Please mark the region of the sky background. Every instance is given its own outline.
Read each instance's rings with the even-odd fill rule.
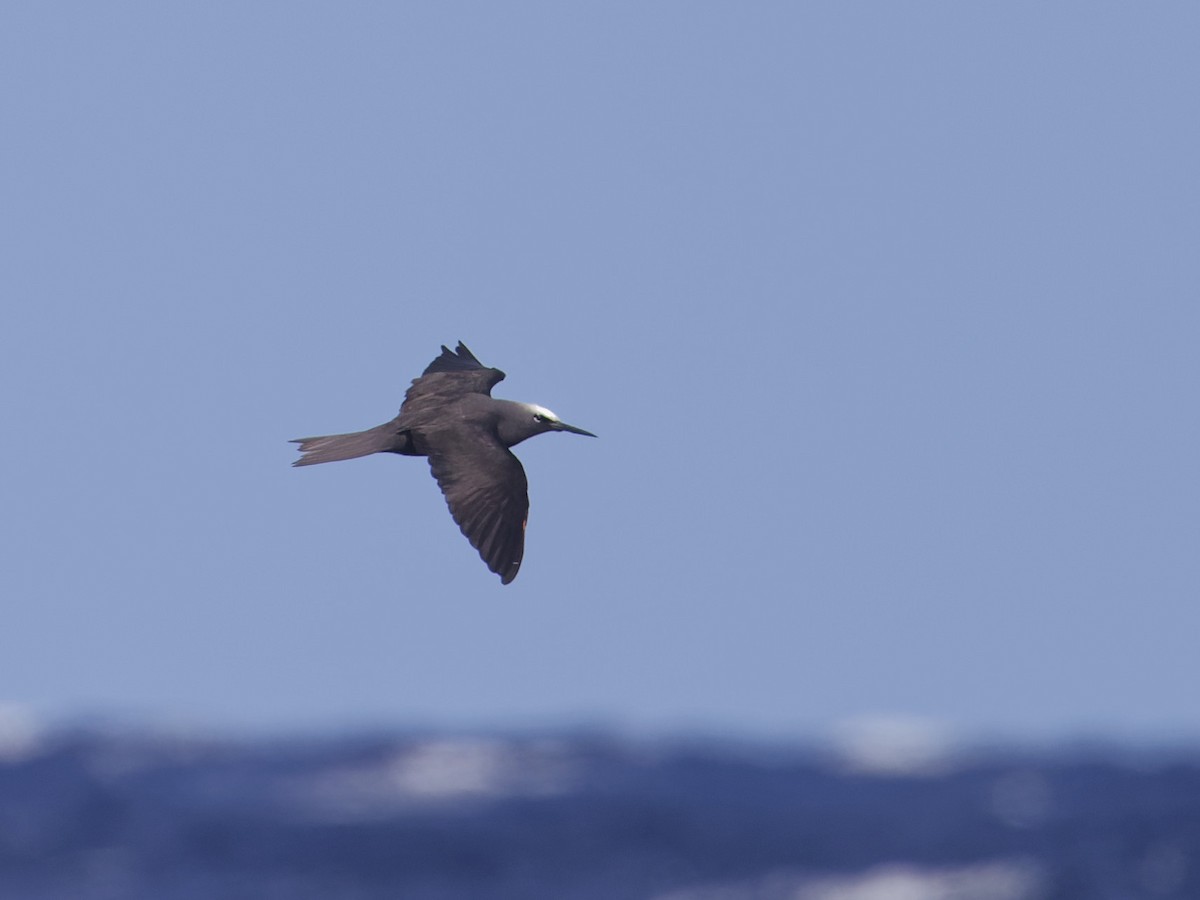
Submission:
[[[253,731],[383,726],[532,727],[595,723],[641,731],[698,730],[744,736],[817,736],[864,717],[911,717],[963,735],[1200,740],[1200,412],[1200,115],[1200,6],[1189,3],[112,3],[6,4],[0,12],[0,373],[4,450],[0,479],[0,705],[51,720],[107,715]],[[549,434],[517,448],[531,480],[531,516],[521,577],[503,588],[457,531],[424,461],[387,456],[296,470],[288,438],[369,428],[394,416],[409,383],[445,344],[460,340],[509,376],[495,395],[544,404],[601,439]]]

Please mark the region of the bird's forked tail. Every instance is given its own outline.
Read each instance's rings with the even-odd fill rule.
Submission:
[[[311,437],[294,440],[303,456],[293,462],[294,467],[350,459],[385,451],[402,452],[396,429],[392,422],[365,431],[345,434]]]

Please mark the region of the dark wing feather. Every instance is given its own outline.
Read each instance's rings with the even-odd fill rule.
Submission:
[[[447,372],[466,371],[485,368],[464,344],[460,340],[454,352],[442,344],[441,354],[430,363],[422,374],[426,375],[439,372]]]
[[[449,402],[465,395],[475,393],[490,396],[491,389],[505,377],[505,373],[498,369],[483,366],[461,341],[454,352],[443,346],[441,355],[431,362],[422,375],[413,381],[401,409],[405,426],[419,427],[426,424],[424,413],[440,410]]]
[[[452,447],[444,449],[430,448],[429,459],[432,472],[446,498],[452,517],[491,571],[499,575],[503,584],[509,584],[516,576],[523,558],[524,538],[529,506],[526,475],[520,462],[507,448],[482,436],[476,441],[456,441]]]

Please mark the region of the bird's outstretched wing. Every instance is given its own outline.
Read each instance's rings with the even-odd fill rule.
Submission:
[[[427,375],[440,372],[459,372],[486,369],[464,344],[460,341],[453,352],[443,344],[441,348],[442,353],[428,365],[422,374]]]
[[[491,389],[505,377],[505,373],[499,369],[483,366],[463,343],[459,342],[454,352],[443,345],[441,354],[430,363],[419,378],[414,379],[406,394],[401,410],[406,425],[417,426],[424,424],[425,412],[438,410],[447,403],[467,394],[476,393],[490,396]]]
[[[529,505],[526,475],[520,462],[509,450],[481,433],[477,440],[458,440],[444,449],[431,446],[428,456],[432,472],[447,501],[452,517],[491,571],[499,575],[504,585],[516,578],[523,556],[525,530]]]

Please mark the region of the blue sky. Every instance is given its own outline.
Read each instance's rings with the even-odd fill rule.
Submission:
[[[0,15],[0,238],[3,248],[0,373],[6,453],[0,513],[0,702],[52,718],[105,714],[253,730],[420,724],[517,726],[593,722],[646,730],[693,728],[749,735],[816,735],[861,716],[919,717],[966,735],[1199,738],[1200,630],[1198,343],[1200,336],[1200,120],[1195,113],[1197,8],[1191,4],[604,3],[9,4]],[[289,437],[362,429],[387,420],[440,344],[460,340],[510,375],[495,394],[544,404],[601,439],[549,435],[521,446],[532,502],[525,566],[504,589],[459,535],[422,460],[378,457],[295,471]]]

